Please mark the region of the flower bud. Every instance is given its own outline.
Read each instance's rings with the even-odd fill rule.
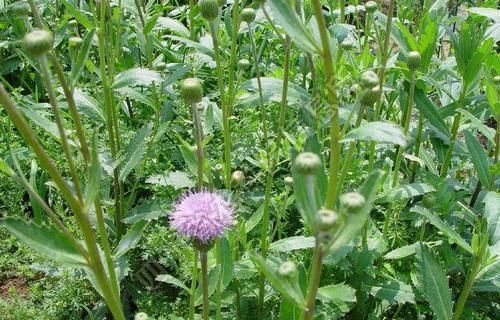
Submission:
[[[45,54],[52,49],[53,45],[53,37],[51,32],[44,30],[36,29],[26,34],[23,40],[23,46],[26,51],[31,55],[35,57],[39,57]]]
[[[325,209],[320,209],[318,212],[318,222],[317,226],[320,231],[328,231],[332,229],[336,224],[338,220],[338,216],[337,213],[331,210]]]
[[[425,208],[433,208],[436,204],[437,203],[437,199],[434,191],[431,193],[426,193],[422,199],[422,203]]]
[[[70,47],[80,47],[83,42],[82,38],[75,36],[68,38],[68,43]]]
[[[250,61],[246,59],[242,59],[238,61],[238,69],[242,71],[246,71],[246,70],[250,69],[251,65]]]
[[[198,3],[202,17],[208,21],[211,21],[217,18],[219,13],[219,5],[217,1],[218,0],[200,0]]]
[[[329,246],[333,239],[333,236],[331,232],[329,231],[320,231],[317,235],[317,240],[322,247]]]
[[[186,104],[190,104],[197,103],[201,102],[201,101],[203,97],[203,90],[200,81],[196,78],[186,78],[181,84],[180,89],[180,93]]]
[[[78,27],[78,21],[77,21],[73,19],[68,21],[68,26],[71,27]]]
[[[379,79],[376,73],[372,71],[366,71],[361,74],[360,80],[362,87],[366,88],[367,89],[371,89],[379,85]]]
[[[288,176],[284,178],[284,182],[286,186],[292,187],[293,185],[293,178],[290,176]]]
[[[30,5],[27,2],[21,1],[14,3],[10,6],[10,10],[13,15],[17,17],[25,17],[30,15],[31,9]]]
[[[322,165],[320,157],[314,153],[310,152],[303,152],[298,155],[295,160],[295,165],[299,173],[303,174],[308,175],[314,174],[321,166]]]
[[[256,17],[256,13],[254,9],[249,7],[248,8],[244,8],[241,12],[241,20],[249,24],[253,22],[254,21]]]
[[[215,169],[218,171],[222,171],[224,167],[222,164],[219,163],[215,165]]]
[[[365,92],[361,98],[360,102],[365,106],[369,106],[374,104],[378,99],[379,98],[381,93],[380,86],[377,85],[377,86]]]
[[[148,320],[149,318],[147,314],[143,312],[140,312],[135,315],[134,320]]]
[[[345,38],[341,43],[340,45],[343,50],[345,51],[349,51],[353,49],[355,45],[355,44],[353,40],[349,38]]]
[[[246,178],[243,172],[239,170],[235,171],[234,171],[231,176],[231,184],[236,187],[243,185],[245,182],[245,178]]]
[[[365,199],[363,195],[357,192],[349,192],[351,193],[347,193],[340,196],[340,201],[341,207],[345,209],[347,213],[351,213],[352,214],[357,213],[364,207],[365,203]]]
[[[369,1],[364,4],[366,12],[370,13],[374,13],[378,8],[378,4],[374,1],[369,0],[371,1]]]
[[[498,75],[494,77],[493,80],[496,85],[500,85],[500,75]]]
[[[408,68],[412,71],[417,70],[420,65],[421,60],[421,56],[419,52],[415,51],[411,51],[408,55],[407,60],[407,64]]]
[[[296,277],[297,273],[297,270],[296,265],[294,262],[290,261],[286,261],[281,264],[278,269],[278,274],[283,277],[288,279],[292,279]]]
[[[156,70],[161,71],[165,71],[167,67],[167,64],[164,62],[159,62],[156,66]]]

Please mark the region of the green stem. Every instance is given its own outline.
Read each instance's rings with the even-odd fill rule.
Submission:
[[[324,254],[323,254],[320,242],[316,238],[316,244],[313,256],[311,271],[307,293],[306,302],[306,310],[304,311],[303,320],[311,320],[313,319],[316,297],[318,290],[321,278],[323,259]]]
[[[453,315],[452,320],[457,320],[461,319],[461,316],[469,295],[470,295],[471,290],[474,283],[475,279],[481,268],[482,254],[479,256],[474,256],[473,259],[472,266],[468,274],[463,288],[457,301],[455,305],[455,311]]]
[[[415,156],[419,158],[421,144],[422,142],[423,121],[423,115],[421,111],[419,114],[418,126],[416,139]],[[412,183],[415,181],[418,164],[417,162],[414,162],[412,166],[411,174],[411,178],[410,182]]]
[[[198,273],[198,256],[196,250],[194,250],[193,261],[192,271],[191,273],[192,275],[190,293],[190,307],[189,320],[194,320],[195,310],[195,298],[196,288]]]
[[[203,140],[203,131],[197,103],[193,103],[191,106],[192,111],[193,123],[193,133],[195,138],[196,150],[195,154],[197,161],[197,191],[201,191],[203,186],[204,174],[204,159],[203,155],[204,155],[202,142]]]
[[[328,186],[325,206],[329,209],[333,209],[335,205],[335,200],[337,196],[337,181],[340,163],[340,144],[339,142],[340,136],[339,115],[337,97],[335,91],[336,79],[332,56],[329,44],[329,35],[325,19],[322,10],[322,5],[320,0],[312,0],[313,11],[317,21],[322,45],[322,50],[321,55],[323,59],[325,76],[326,78],[327,100],[330,107],[331,114],[330,125],[330,137],[331,141],[330,152],[330,160]]]
[[[200,251],[201,272],[202,274],[202,281],[201,285],[203,293],[203,318],[204,320],[208,320],[209,318],[209,305],[208,284],[208,265],[207,252],[205,251]]]
[[[339,23],[342,24],[344,23],[345,17],[345,0],[339,0],[339,6],[340,12]]]

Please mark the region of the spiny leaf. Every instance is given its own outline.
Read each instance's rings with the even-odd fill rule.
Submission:
[[[152,131],[152,124],[147,124],[138,132],[130,142],[125,149],[125,152],[120,162],[120,173],[119,178],[123,181],[132,170],[141,162],[144,155],[146,151],[146,140],[150,135]]]

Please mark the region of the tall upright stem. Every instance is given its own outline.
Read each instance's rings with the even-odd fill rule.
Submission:
[[[335,201],[337,196],[337,181],[340,162],[340,142],[339,144],[340,135],[339,114],[337,98],[335,90],[336,82],[336,78],[332,55],[329,44],[329,36],[325,18],[322,11],[322,5],[320,0],[312,0],[313,11],[317,21],[322,45],[322,50],[321,55],[323,59],[327,93],[327,100],[330,107],[331,116],[330,123],[330,160],[328,186],[325,206],[329,209],[333,209],[335,205]]]
[[[316,297],[318,290],[321,278],[323,259],[324,254],[323,253],[320,242],[316,238],[316,243],[312,262],[311,271],[307,293],[306,302],[306,310],[304,311],[303,320],[311,320],[313,319]]]
[[[191,106],[192,111],[193,123],[194,128],[193,128],[195,140],[196,148],[197,170],[197,191],[201,191],[203,186],[204,170],[203,147],[202,143],[203,137],[203,131],[199,114],[197,103],[193,103]]]
[[[209,306],[208,285],[208,270],[207,251],[200,251],[201,272],[202,274],[202,281],[201,285],[203,294],[203,319],[205,320],[209,320]]]

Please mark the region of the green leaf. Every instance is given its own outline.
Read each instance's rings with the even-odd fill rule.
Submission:
[[[347,303],[356,303],[356,290],[348,285],[342,283],[339,284],[329,285],[318,288],[317,299],[321,300],[325,302],[332,302],[337,305],[341,306]]]
[[[105,122],[105,118],[104,114],[102,110],[99,106],[97,101],[92,97],[80,89],[75,87],[73,94],[76,106],[77,106],[78,110],[91,119],[97,122],[104,124]]]
[[[374,285],[363,285],[366,291],[367,291],[373,296],[379,299],[387,301],[391,304],[400,303],[402,304],[407,303],[415,303],[415,296],[413,290],[411,286],[401,282],[392,280],[388,280],[386,281],[380,282]]]
[[[114,81],[112,85],[113,89],[117,89],[125,87],[144,86],[150,86],[153,82],[160,83],[161,81],[161,77],[159,73],[155,71],[143,68],[133,68],[122,72],[115,76]]]
[[[146,179],[145,183],[152,184],[162,186],[171,186],[177,190],[187,188],[191,188],[195,186],[195,184],[186,172],[180,171],[172,171],[167,174],[150,176],[150,177]]]
[[[263,216],[264,208],[264,204],[262,203],[250,218],[246,221],[245,225],[245,229],[247,233],[254,229],[259,223]]]
[[[420,243],[421,242],[417,242],[412,244],[400,247],[389,252],[385,255],[384,254],[384,259],[391,260],[401,259],[415,254],[416,250],[416,248]],[[437,241],[431,242],[427,242],[425,243],[431,247],[443,244],[441,240]]]
[[[91,29],[93,30],[88,31],[83,40],[83,42],[79,48],[77,57],[75,63],[72,67],[71,74],[71,84],[73,88],[78,81],[79,78],[84,68],[89,55],[92,43],[95,33],[95,29]]]
[[[230,246],[229,241],[224,237],[220,239],[220,244],[222,259],[222,264],[221,262],[222,268],[221,276],[222,282],[222,289],[225,289],[229,284],[233,278],[233,264],[232,255],[233,251]]]
[[[295,236],[284,239],[279,240],[275,242],[270,245],[269,250],[279,252],[288,252],[296,250],[315,248],[315,237]]]
[[[141,220],[133,225],[131,229],[123,236],[116,248],[112,251],[116,259],[117,258],[123,255],[137,245],[141,237],[143,232],[147,226],[149,222],[144,220]]]
[[[298,288],[298,285],[295,286],[281,276],[276,272],[279,267],[279,262],[271,257],[269,257],[265,260],[260,256],[254,253],[248,253],[251,259],[259,270],[264,274],[266,278],[276,290],[280,292],[284,297],[293,301],[295,305],[303,310],[305,309],[306,303],[302,293]]]
[[[411,211],[419,214],[423,216],[429,220],[429,222],[437,228],[447,236],[451,241],[455,243],[468,252],[472,254],[473,252],[471,247],[452,227],[446,222],[442,220],[435,214],[429,210],[420,206],[416,206],[411,209]]]
[[[146,152],[147,144],[147,139],[151,134],[153,125],[150,123],[144,126],[134,137],[126,147],[123,157],[120,158],[120,173],[119,177],[122,182],[128,175],[142,160]]]
[[[425,92],[418,88],[415,88],[414,101],[416,106],[426,119],[437,129],[446,137],[450,137],[450,133],[447,125],[444,119],[439,112],[437,107],[427,96]]]
[[[283,81],[282,79],[270,77],[261,77],[263,99],[265,103],[271,101],[281,103]],[[288,105],[304,105],[310,103],[311,95],[299,85],[292,83],[288,83],[287,102]],[[248,96],[244,96],[239,100],[237,105],[254,106],[258,106],[260,103],[260,98],[258,94],[258,83],[256,78],[254,78],[244,82],[241,86],[243,89],[255,92],[255,94]]]
[[[271,15],[297,45],[302,49],[309,53],[319,53],[321,50],[317,43],[298,15],[294,6],[290,5],[290,3],[285,0],[271,0],[267,2],[272,14]]]
[[[497,192],[490,192],[484,197],[485,208],[484,215],[487,221],[489,238],[490,243],[494,245],[500,242],[500,194]]]
[[[491,8],[471,7],[473,8],[468,8],[467,10],[473,13],[487,17],[490,19],[494,20],[496,22],[500,22],[500,10],[492,8]]]
[[[0,220],[0,226],[4,227],[21,242],[34,250],[38,253],[50,259],[62,264],[69,265],[83,266],[87,265],[86,259],[81,255],[71,241],[65,234],[51,226],[38,224],[15,217],[8,217]]]
[[[212,58],[214,58],[212,49],[201,44],[188,39],[171,35],[167,35],[167,37],[173,40],[175,40],[185,44],[188,47],[193,48],[197,50],[201,53],[206,55]]]
[[[75,18],[78,22],[88,30],[92,30],[94,24],[87,15],[91,15],[89,13],[84,11],[79,8],[77,8],[70,2],[66,0],[61,0],[61,1],[67,9],[70,16]]]
[[[147,201],[141,205],[136,207],[129,212],[127,217],[122,220],[125,224],[133,224],[143,220],[147,221],[151,221],[158,218],[166,215],[166,211],[162,210],[158,201]]]
[[[340,142],[344,143],[352,141],[375,141],[379,143],[383,143],[394,144],[404,147],[406,146],[406,139],[400,127],[392,123],[380,121],[374,121],[362,125],[357,128],[352,130],[348,132]]]
[[[93,141],[91,151],[91,162],[88,168],[88,180],[86,188],[85,197],[85,207],[88,208],[92,205],[97,198],[99,194],[100,190],[101,178],[101,165],[99,160],[98,151],[98,141],[97,132],[94,133]]]
[[[386,203],[396,201],[409,199],[418,196],[423,195],[427,193],[436,191],[432,185],[425,183],[413,183],[411,184],[398,186],[387,191],[383,193],[378,196],[376,202],[379,203]]]
[[[168,17],[159,17],[156,22],[156,24],[153,30],[164,30],[164,29],[183,37],[189,38],[190,34],[189,30],[179,21]]]
[[[447,320],[452,319],[452,311],[453,305],[447,277],[445,271],[441,265],[436,261],[426,245],[420,244],[417,248],[417,276],[425,299],[429,304],[435,315],[438,320]]]
[[[484,149],[478,141],[469,131],[465,131],[465,139],[470,156],[478,175],[478,177],[481,182],[486,188],[490,189],[492,180],[489,170],[489,165],[487,156]]]
[[[474,282],[473,290],[477,292],[495,292],[500,293],[500,259],[498,256],[493,262],[483,268],[478,274]]]
[[[220,267],[221,266],[217,265],[209,271],[207,282],[208,282],[208,293],[209,297],[213,294],[217,286],[218,278],[220,271]],[[203,301],[203,297],[201,288],[202,287],[198,286],[195,292],[195,306],[201,305]]]
[[[162,274],[164,275],[157,275],[156,278],[157,281],[163,282],[176,286],[185,290],[188,292],[190,291],[185,284],[176,278],[172,276],[167,274]]]

